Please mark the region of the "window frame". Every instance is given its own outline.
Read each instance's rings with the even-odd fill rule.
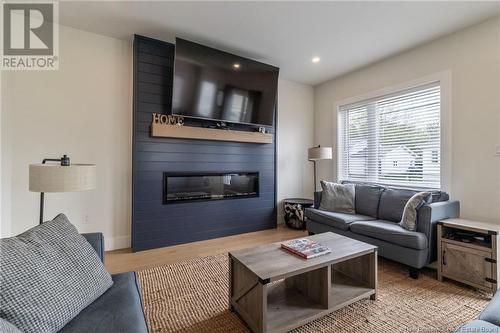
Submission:
[[[351,104],[360,103],[367,100],[377,98],[411,89],[428,84],[438,83],[440,86],[440,124],[441,133],[440,144],[441,155],[440,168],[440,176],[441,190],[451,193],[451,161],[452,157],[451,142],[451,71],[447,70],[416,79],[391,86],[334,102],[333,123],[333,139],[332,144],[337,150],[337,154],[334,154],[334,177],[336,181],[341,181],[340,171],[339,146],[339,133],[341,133],[340,127],[342,124],[338,123],[338,117],[341,107]],[[418,189],[418,187],[405,187],[407,188]],[[404,187],[400,186],[389,185],[396,187]]]

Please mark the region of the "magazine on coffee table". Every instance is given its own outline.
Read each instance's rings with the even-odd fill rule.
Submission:
[[[327,247],[320,244],[312,240],[304,238],[299,238],[301,239],[296,239],[281,243],[281,247],[286,250],[296,255],[306,259],[309,259],[324,255],[331,253],[331,250]]]

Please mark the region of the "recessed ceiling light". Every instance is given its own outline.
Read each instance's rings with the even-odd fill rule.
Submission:
[[[238,63],[234,63],[233,66],[235,69],[239,69],[240,68],[240,64]]]
[[[313,63],[319,63],[320,62],[320,58],[318,57],[313,57],[312,60]]]

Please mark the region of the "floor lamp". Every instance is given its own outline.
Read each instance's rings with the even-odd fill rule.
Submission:
[[[308,149],[308,160],[313,162],[314,164],[314,190],[315,192],[317,187],[316,172],[316,162],[319,160],[328,160],[332,159],[332,148],[330,147],[322,147],[319,145],[315,147],[313,147]]]
[[[70,164],[70,158],[65,155],[59,159],[43,159],[42,164],[29,164],[29,190],[32,192],[40,192],[40,214],[39,223],[43,224],[44,198],[45,192],[69,192],[90,190],[96,188],[96,166],[92,164]]]

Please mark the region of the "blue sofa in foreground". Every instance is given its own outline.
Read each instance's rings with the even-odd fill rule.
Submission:
[[[311,235],[330,231],[377,246],[379,255],[386,258],[408,265],[411,278],[418,278],[420,268],[436,260],[437,244],[437,221],[444,219],[458,217],[460,208],[459,201],[450,201],[447,193],[439,191],[434,191],[428,201],[417,210],[417,231],[406,230],[399,225],[402,217],[405,204],[413,195],[420,191],[365,184],[355,184],[355,214],[326,211],[319,208],[322,198],[322,191],[314,193],[314,207],[306,208],[305,215],[307,219],[306,228]]]
[[[141,299],[140,286],[134,271],[112,275],[113,282],[113,286],[91,304],[83,310],[58,332],[62,333],[148,333],[148,328],[146,322]],[[104,242],[102,233],[88,233],[83,235],[96,251],[102,262],[104,259]]]
[[[462,326],[455,331],[461,333],[484,332],[488,332],[492,333],[496,332],[500,332],[500,292],[497,292],[485,309],[481,313],[477,319],[467,323]]]

